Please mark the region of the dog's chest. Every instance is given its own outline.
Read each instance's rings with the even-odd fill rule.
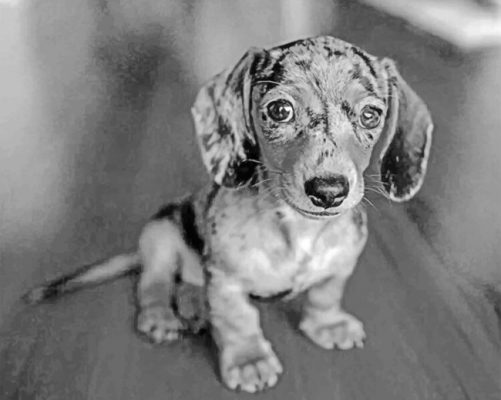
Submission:
[[[282,291],[291,290],[296,293],[333,274],[336,268],[342,268],[344,256],[348,249],[347,244],[350,234],[349,224],[344,221],[344,216],[329,224],[316,221],[298,220],[280,217],[276,212],[248,218],[236,218],[233,224],[226,224],[220,240],[225,243],[221,261],[234,271],[246,284],[249,291],[259,296],[269,296]]]

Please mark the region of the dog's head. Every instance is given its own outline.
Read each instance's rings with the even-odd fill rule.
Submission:
[[[347,43],[331,37],[320,37],[295,42],[268,50],[250,49],[235,67],[216,76],[200,90],[192,110],[204,163],[217,183],[229,187],[239,187],[252,181],[258,167],[267,171],[274,193],[302,214],[312,217],[335,215],[358,204],[364,196],[364,173],[373,157],[378,165],[381,184],[391,199],[397,201],[408,200],[418,191],[423,181],[431,143],[432,121],[428,110],[422,101],[400,76],[393,62],[388,59],[378,59]]]

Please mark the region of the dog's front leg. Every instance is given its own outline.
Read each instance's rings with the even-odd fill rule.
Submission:
[[[231,389],[240,389],[247,392],[255,392],[275,385],[278,379],[278,375],[282,372],[282,367],[270,344],[264,337],[261,329],[258,310],[249,301],[248,295],[241,284],[236,278],[229,276],[224,272],[210,269],[211,273],[208,285],[208,297],[213,337],[219,349],[219,364],[221,377],[224,383]]]
[[[343,350],[350,349],[354,347],[363,347],[363,341],[366,335],[364,331],[363,324],[356,318],[342,309],[341,305],[341,301],[347,277],[343,276],[333,276],[318,284],[310,288],[307,293],[305,303],[303,307],[303,316],[300,324],[300,328],[313,342],[322,347],[328,349],[332,349],[336,347]]]

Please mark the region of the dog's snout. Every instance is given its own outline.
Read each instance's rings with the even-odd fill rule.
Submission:
[[[349,183],[347,178],[342,175],[333,175],[322,178],[315,177],[305,182],[304,188],[306,194],[314,205],[325,209],[339,206],[347,196],[349,191]]]

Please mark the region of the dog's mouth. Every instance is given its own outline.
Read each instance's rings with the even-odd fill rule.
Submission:
[[[283,189],[282,191],[282,197],[287,204],[288,205],[297,212],[304,216],[308,218],[315,219],[319,219],[330,218],[336,216],[340,214],[339,212],[333,212],[323,211],[317,212],[306,210],[296,205],[287,195]]]

